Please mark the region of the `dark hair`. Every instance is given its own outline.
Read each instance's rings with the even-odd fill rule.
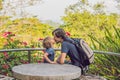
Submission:
[[[52,46],[50,42],[50,40],[53,38],[49,37],[46,37],[43,41],[43,47],[46,48],[51,48]]]
[[[64,39],[66,38],[66,34],[64,30],[65,29],[59,28],[55,29],[52,33],[52,35],[54,35],[59,38],[62,37],[60,38]]]

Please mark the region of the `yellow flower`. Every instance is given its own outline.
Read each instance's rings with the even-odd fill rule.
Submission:
[[[33,56],[33,57],[37,57],[38,55],[38,53],[34,53]]]

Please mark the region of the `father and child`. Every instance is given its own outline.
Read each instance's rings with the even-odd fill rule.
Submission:
[[[80,62],[81,60],[79,56],[79,52],[77,50],[76,46],[73,44],[69,42],[73,40],[65,34],[67,33],[61,28],[59,28],[55,29],[52,33],[52,34],[54,37],[55,38],[47,37],[43,40],[43,47],[47,49],[45,49],[44,57],[44,61],[45,63],[49,63],[56,64],[54,63],[64,64],[67,56],[69,56],[72,66],[73,65],[77,66],[81,68],[81,63]],[[57,59],[56,62],[54,61],[55,53],[54,48],[53,50],[55,42],[58,43],[62,44],[61,45],[61,53]],[[84,72],[81,73],[84,74]]]

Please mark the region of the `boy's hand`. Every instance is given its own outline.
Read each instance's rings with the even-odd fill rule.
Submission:
[[[56,64],[56,62],[49,62],[52,64]]]

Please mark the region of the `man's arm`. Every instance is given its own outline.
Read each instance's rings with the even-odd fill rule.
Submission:
[[[64,64],[65,59],[66,57],[66,53],[61,53],[58,59],[57,60],[58,63],[63,64]]]

